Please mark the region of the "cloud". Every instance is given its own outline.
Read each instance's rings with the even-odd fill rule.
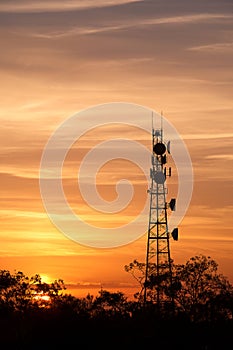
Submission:
[[[229,161],[233,160],[233,155],[231,154],[216,154],[214,155],[209,155],[204,158],[209,159],[213,159],[218,160],[218,159],[222,160],[226,160]]]
[[[33,81],[42,82],[50,80],[61,83],[66,82],[77,87],[78,83],[85,89],[84,84],[91,83],[90,90],[109,92],[114,90],[110,97],[116,92],[123,92],[123,87],[113,86],[119,78],[125,76],[124,83],[125,93],[131,89],[130,83],[136,75],[145,81],[144,85],[155,86],[153,79],[160,77],[164,80],[167,76],[180,77],[187,75],[186,79],[187,85],[190,78],[203,79],[208,75],[214,77],[207,73],[219,63],[213,60],[209,62],[201,57],[196,58],[194,63],[192,56],[194,51],[188,48],[200,47],[204,44],[209,45],[214,40],[220,42],[227,35],[218,29],[220,25],[227,33],[233,16],[227,9],[225,2],[220,6],[215,6],[211,11],[200,2],[194,6],[188,1],[175,1],[176,7],[173,3],[166,6],[160,1],[150,1],[124,2],[111,1],[111,4],[118,3],[114,10],[105,7],[97,8],[91,8],[95,4],[110,4],[107,0],[98,2],[72,1],[67,4],[85,4],[89,6],[86,10],[65,12],[0,14],[0,24],[2,31],[2,45],[4,49],[0,58],[1,73],[7,82],[9,76]],[[18,2],[14,1],[12,6],[17,7],[19,3],[29,8],[34,6],[63,7],[64,2],[52,1]],[[219,75],[224,80],[223,68],[218,68],[214,76]],[[224,65],[231,63],[223,56]],[[3,2],[2,6],[8,6],[9,2]],[[164,82],[171,87],[171,82]]]
[[[67,283],[65,284],[68,289],[72,289],[97,288],[101,289],[102,286],[103,288],[103,284],[100,282],[96,282],[80,281],[76,283]],[[137,283],[133,283],[117,281],[109,281],[104,283],[104,289],[107,288],[136,288],[134,287],[139,285]]]
[[[118,31],[123,31],[131,29],[145,29],[146,27],[153,26],[187,24],[206,23],[206,21],[210,21],[228,19],[232,19],[233,16],[222,13],[213,14],[205,13],[198,14],[188,14],[180,16],[163,17],[153,18],[146,18],[128,19],[115,25],[111,25],[106,23],[106,18],[97,25],[93,26],[88,25],[84,26],[78,26],[59,31],[52,31],[45,33],[31,33],[25,34],[36,38],[55,39],[69,36],[82,35],[90,35],[102,33],[110,33]],[[198,48],[190,48],[194,50]]]
[[[37,0],[33,1],[22,0],[20,1],[2,1],[0,9],[0,12],[4,12],[25,13],[30,12],[28,13],[39,12],[62,12],[71,11],[79,9],[84,9],[93,8],[114,6],[119,5],[138,2],[141,2],[141,0],[97,0],[99,1],[93,0],[83,0],[79,1],[75,0],[61,1],[55,0],[45,1],[41,1]]]
[[[225,42],[223,43],[215,43],[204,45],[191,47],[187,49],[189,50],[194,51],[214,52],[217,53],[225,53],[229,52],[229,53],[233,51],[233,42]]]
[[[47,214],[45,213],[36,212],[32,211],[20,210],[15,210],[11,209],[7,210],[3,209],[5,210],[0,210],[0,216],[3,217],[20,218],[40,219],[47,219]]]
[[[233,133],[232,132],[220,133],[201,133],[201,132],[198,134],[184,134],[181,136],[185,139],[192,140],[199,140],[216,139],[220,139],[231,138],[233,137]]]

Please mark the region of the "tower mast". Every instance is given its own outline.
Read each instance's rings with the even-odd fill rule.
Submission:
[[[151,186],[148,192],[150,195],[150,203],[149,218],[147,238],[146,265],[144,289],[144,303],[151,301],[156,302],[158,310],[160,310],[163,302],[168,301],[172,302],[172,266],[171,261],[169,240],[170,236],[168,226],[167,211],[168,209],[175,210],[175,206],[176,200],[173,198],[168,204],[166,200],[167,189],[166,184],[166,178],[171,176],[171,168],[166,169],[165,165],[167,162],[167,153],[170,153],[170,141],[166,145],[163,139],[163,134],[162,115],[160,129],[154,129],[153,122],[153,114],[152,116],[152,150],[150,176],[151,180]],[[169,295],[165,294],[162,288],[164,279],[169,284]],[[150,292],[152,284],[156,288],[155,301],[152,297]],[[178,240],[178,229],[174,229],[172,233],[173,239]]]

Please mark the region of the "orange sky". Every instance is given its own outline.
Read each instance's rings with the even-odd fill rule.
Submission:
[[[1,196],[0,269],[21,270],[27,274],[40,273],[50,279],[63,278],[66,284],[78,284],[80,288],[90,286],[122,289],[136,284],[124,270],[124,266],[136,258],[141,261],[145,261],[146,235],[131,244],[112,249],[97,249],[83,246],[70,240],[54,227],[46,213],[40,196],[39,179],[40,160],[47,140],[57,127],[73,114],[99,104],[121,101],[141,105],[163,114],[177,130],[186,143],[193,163],[194,185],[192,200],[185,217],[179,226],[180,238],[178,242],[171,241],[171,254],[176,263],[183,263],[192,256],[201,253],[209,255],[219,263],[219,270],[233,281],[232,190],[232,151],[233,71],[232,2],[227,0],[122,1],[117,0],[81,1],[30,1],[2,0],[0,6],[0,27],[1,47],[0,64],[1,166]],[[121,178],[124,168],[129,175],[138,170],[131,163],[127,169],[124,163],[115,163],[104,166],[98,176],[100,190],[107,200],[112,200],[116,194],[114,182]],[[130,179],[135,182],[136,194],[135,200],[122,217],[123,221],[137,213],[146,192],[145,182],[138,183],[141,174]],[[67,156],[67,165],[64,169],[64,176],[76,171],[75,146]],[[74,184],[71,177],[65,188],[72,204],[75,202]],[[94,135],[86,135],[83,148],[92,147],[96,141]],[[110,128],[103,131],[99,139],[111,138],[114,130]],[[150,134],[147,139],[135,132],[135,137],[150,146]],[[104,185],[113,172],[108,190]],[[175,193],[175,180],[168,182]],[[83,209],[88,221],[89,208]]]

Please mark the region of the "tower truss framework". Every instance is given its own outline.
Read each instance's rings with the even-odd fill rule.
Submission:
[[[151,185],[148,191],[150,198],[150,202],[149,219],[147,237],[146,265],[144,289],[144,302],[152,301],[151,287],[153,284],[155,291],[153,294],[153,301],[157,303],[159,309],[164,301],[168,301],[173,302],[172,291],[172,264],[170,252],[170,235],[168,225],[167,211],[170,210],[174,211],[176,200],[173,198],[168,204],[166,198],[167,194],[166,179],[171,176],[171,168],[166,166],[167,160],[167,155],[170,154],[170,140],[166,145],[163,139],[163,129],[155,130],[152,126],[152,150],[150,176],[151,180]],[[178,229],[174,229],[172,233],[173,239],[178,240]],[[168,294],[164,292],[164,283],[166,284]]]

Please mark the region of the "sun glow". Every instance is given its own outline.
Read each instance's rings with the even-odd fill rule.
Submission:
[[[50,296],[46,294],[42,291],[41,292],[36,294],[34,297],[35,300],[37,301],[41,301],[50,302],[51,300]],[[45,306],[44,304],[41,306]]]
[[[40,274],[41,280],[44,284],[45,283],[50,284],[52,281],[51,277],[50,277],[46,274]]]

